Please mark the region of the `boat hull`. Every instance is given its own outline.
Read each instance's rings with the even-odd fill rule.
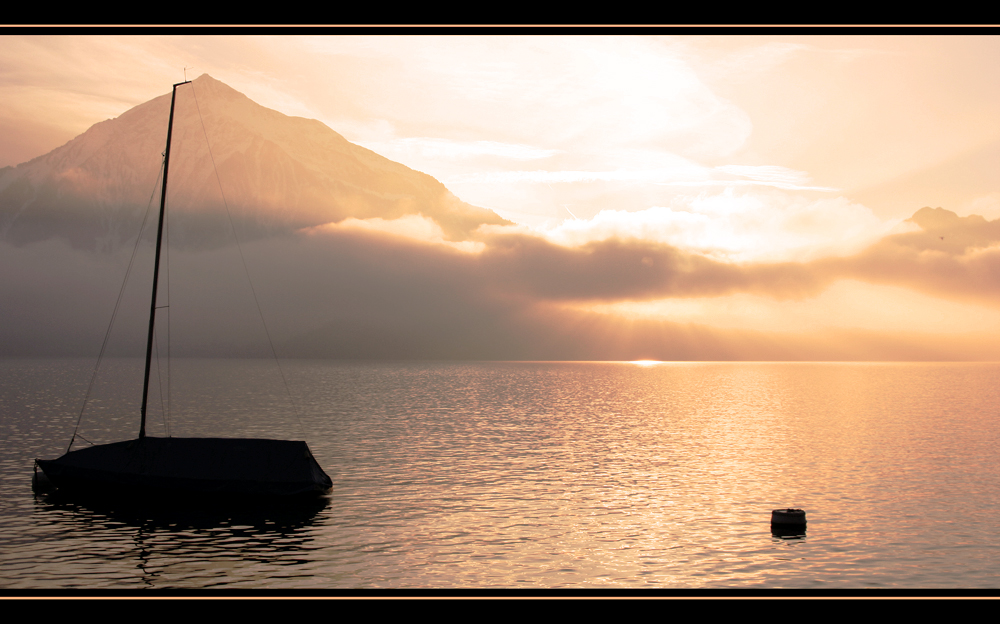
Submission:
[[[263,497],[296,497],[322,494],[332,488],[332,482],[312,456],[305,442],[261,439],[211,438],[145,438],[94,446],[70,452],[55,460],[35,460],[51,484],[62,492],[83,492],[107,496],[188,495],[207,497],[218,496]]]

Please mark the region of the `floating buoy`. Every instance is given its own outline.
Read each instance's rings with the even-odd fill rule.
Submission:
[[[784,509],[776,509],[772,511],[771,522],[772,526],[793,526],[804,527],[806,524],[806,516],[804,510],[791,508]]]

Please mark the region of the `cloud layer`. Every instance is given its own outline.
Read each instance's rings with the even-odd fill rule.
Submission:
[[[462,359],[992,359],[998,354],[995,328],[989,323],[943,331],[940,319],[922,324],[918,311],[899,309],[909,322],[893,323],[891,314],[878,318],[887,326],[857,325],[809,306],[834,285],[853,279],[873,286],[834,291],[866,297],[865,305],[905,305],[899,286],[956,302],[950,313],[960,320],[968,301],[995,315],[1000,303],[998,221],[958,217],[948,211],[925,209],[914,215],[914,231],[888,235],[857,254],[802,261],[733,261],[650,239],[610,236],[570,245],[512,226],[482,228],[471,240],[449,242],[434,221],[420,217],[346,221],[246,243],[243,251],[269,330],[283,357]],[[92,354],[99,344],[124,267],[122,256],[86,252],[53,239],[28,245],[0,244],[5,270],[2,341],[7,355]],[[170,281],[173,352],[178,355],[266,355],[266,344],[236,248],[172,251]],[[747,323],[712,327],[720,305],[732,305],[737,296],[765,302],[812,319],[808,327],[791,322],[760,325],[747,313]],[[147,293],[143,269],[137,265],[116,348],[122,353],[141,351]],[[669,301],[707,306],[703,319],[655,303]],[[648,305],[643,314],[627,308],[627,303]]]

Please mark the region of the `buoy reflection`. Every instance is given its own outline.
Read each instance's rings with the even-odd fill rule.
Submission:
[[[771,533],[773,537],[784,540],[795,540],[804,539],[806,536],[806,530],[804,526],[798,527],[789,526],[771,525]]]

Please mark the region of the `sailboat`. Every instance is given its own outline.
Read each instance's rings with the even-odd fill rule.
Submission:
[[[315,460],[305,441],[223,438],[158,438],[147,436],[145,430],[155,320],[160,258],[162,244],[170,148],[177,88],[192,81],[173,84],[163,173],[159,219],[157,232],[139,433],[137,439],[69,450],[60,458],[49,460],[35,459],[36,481],[46,480],[59,491],[127,497],[154,495],[191,495],[212,497],[292,497],[315,496],[331,489],[332,481]]]

